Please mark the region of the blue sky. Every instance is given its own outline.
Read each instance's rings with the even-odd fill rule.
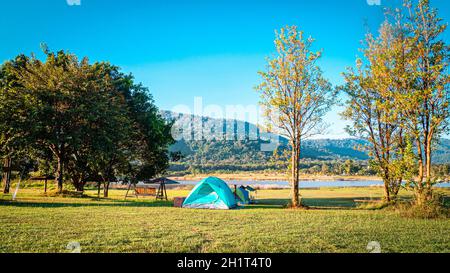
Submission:
[[[44,41],[53,50],[66,49],[80,56],[87,56],[93,61],[108,61],[134,74],[137,80],[148,86],[159,108],[170,110],[181,104],[193,107],[194,97],[203,97],[203,105],[216,104],[223,107],[236,104],[249,105],[257,104],[259,95],[252,89],[260,81],[256,71],[264,69],[265,58],[273,53],[274,30],[294,24],[316,39],[316,48],[324,50],[321,65],[327,77],[335,84],[343,83],[340,73],[348,66],[353,66],[367,25],[374,32],[383,19],[382,7],[395,5],[400,0],[381,0],[381,6],[367,4],[372,0],[297,0],[293,1],[273,0],[206,0],[166,0],[162,1],[128,0],[82,0],[79,6],[68,5],[66,0],[16,0],[0,2],[0,62],[11,58],[20,53],[35,53],[39,56],[39,44]],[[326,118],[330,126],[327,137],[344,137],[345,123],[338,116],[339,108],[335,108]],[[447,22],[450,17],[450,2],[446,0],[433,0],[432,4],[440,10],[440,16]],[[447,32],[445,38],[448,42],[450,37]]]

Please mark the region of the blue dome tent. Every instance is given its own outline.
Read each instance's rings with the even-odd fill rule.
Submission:
[[[214,177],[209,177],[204,179],[197,184],[183,203],[183,208],[213,209],[234,209],[237,205],[234,194],[228,186],[224,181],[218,178]]]

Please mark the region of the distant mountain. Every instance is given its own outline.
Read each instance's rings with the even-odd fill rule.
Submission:
[[[434,152],[433,157],[434,155],[433,161],[434,159],[436,163],[450,163],[450,139],[442,138],[438,147]]]
[[[205,117],[201,117],[165,111],[161,113],[166,119],[175,120],[178,126],[182,126],[185,138],[178,141],[169,149],[174,152],[181,152],[184,157],[182,161],[189,164],[265,164],[277,158],[283,159],[288,151],[287,139],[271,134],[262,134],[260,129],[255,125],[247,122],[235,120],[221,120]],[[366,144],[364,140],[348,138],[346,139],[323,139],[307,140],[303,142],[301,158],[305,160],[312,160],[329,161],[350,159],[363,161],[369,158],[367,153],[358,148]],[[450,163],[450,139],[443,139],[434,154],[434,163]],[[275,139],[279,140],[279,144],[276,150],[265,151],[260,149]]]

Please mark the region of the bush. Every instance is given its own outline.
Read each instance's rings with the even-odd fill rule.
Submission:
[[[418,205],[414,203],[408,202],[402,202],[397,204],[395,209],[399,212],[401,216],[411,218],[431,219],[444,218],[450,218],[450,208],[446,207],[446,197],[442,195],[435,193],[432,200],[428,201],[427,203],[422,205]]]

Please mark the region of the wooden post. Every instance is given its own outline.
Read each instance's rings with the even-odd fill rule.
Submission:
[[[168,201],[167,191],[166,190],[166,186],[164,182],[163,184],[164,188],[165,200]]]
[[[4,190],[2,192],[6,194],[10,192],[11,176],[12,159],[10,157],[6,157],[8,158],[5,158],[3,169],[3,178],[2,176]]]
[[[163,190],[164,185],[162,182],[160,185],[160,190],[159,197],[162,201],[164,198],[164,188]]]
[[[131,187],[131,185],[133,183],[130,182],[125,196],[125,200],[128,196],[129,191]]]

